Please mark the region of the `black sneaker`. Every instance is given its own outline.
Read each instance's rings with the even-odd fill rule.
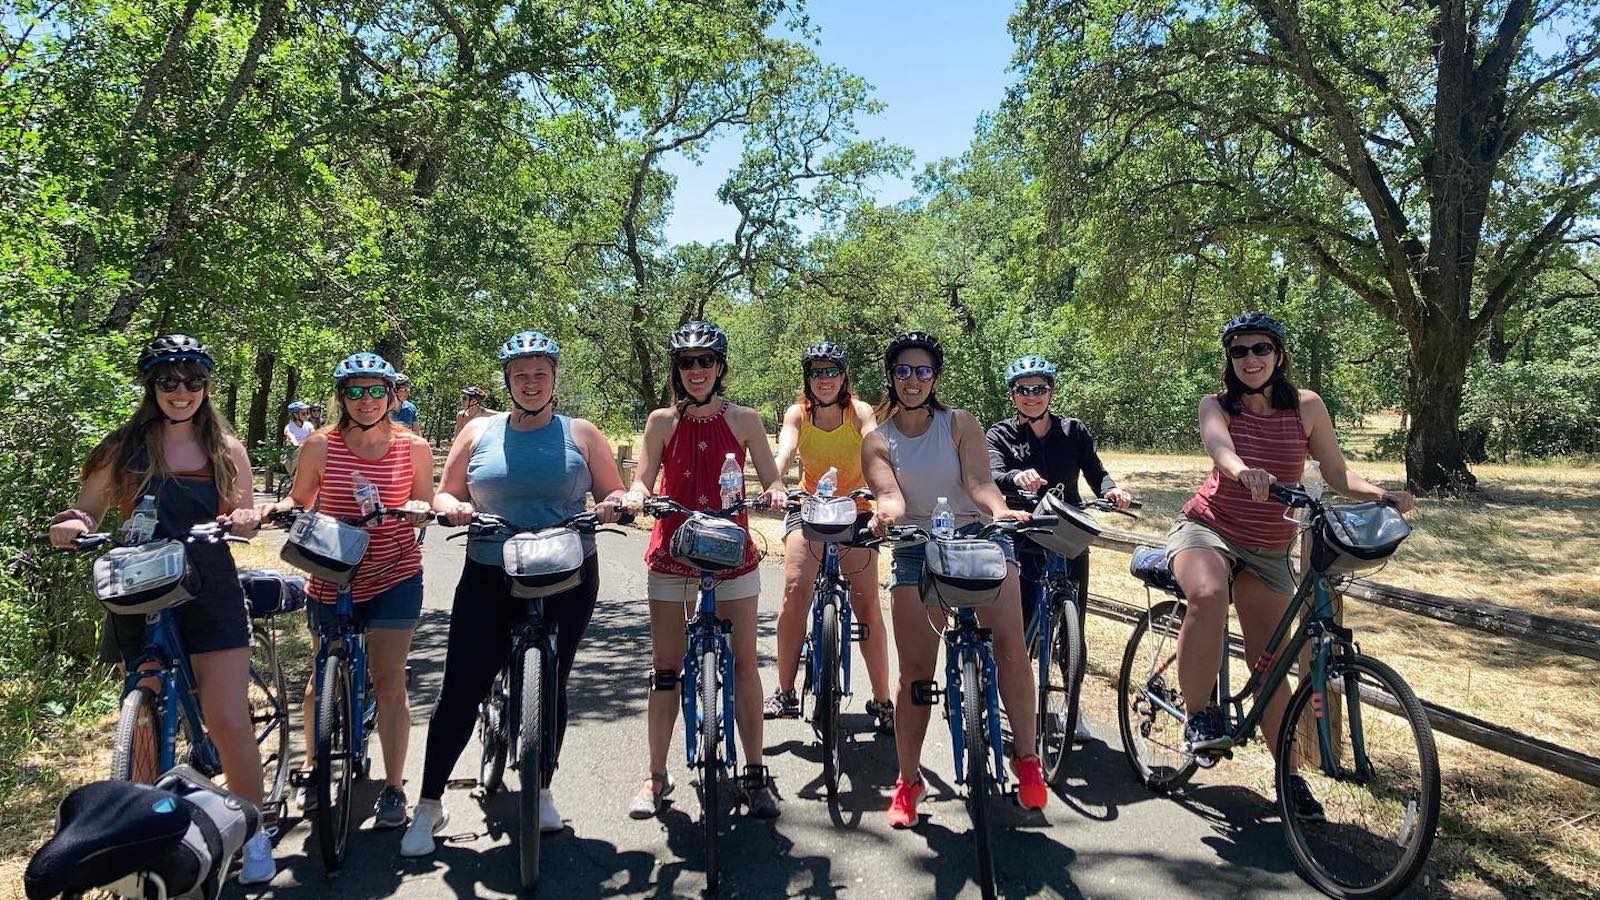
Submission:
[[[1289,775],[1289,804],[1294,815],[1301,821],[1321,822],[1325,820],[1325,811],[1322,805],[1315,797],[1305,779],[1297,773]]]
[[[888,735],[894,734],[894,706],[892,700],[885,700],[881,702],[874,700],[869,700],[866,704],[865,709],[866,713],[875,720],[875,728],[878,733]]]
[[[786,692],[775,688],[774,692],[765,701],[763,709],[764,719],[793,718],[798,718],[800,711],[797,694],[793,690]]]
[[[780,815],[773,783],[766,767],[761,765],[747,765],[739,780],[739,784],[743,801],[746,805],[750,816],[759,819],[773,819]]]
[[[1185,753],[1202,754],[1230,749],[1233,741],[1227,732],[1227,725],[1222,712],[1218,707],[1212,705],[1188,716],[1184,726],[1182,748]]]

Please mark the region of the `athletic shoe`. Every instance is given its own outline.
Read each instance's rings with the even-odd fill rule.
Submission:
[[[1325,822],[1325,811],[1322,805],[1314,796],[1309,785],[1301,775],[1294,773],[1289,776],[1290,805],[1295,816],[1302,821]]]
[[[740,784],[749,813],[752,817],[760,819],[776,819],[780,814],[774,789],[766,767],[762,765],[747,765],[740,779]]]
[[[439,802],[419,802],[413,810],[411,823],[402,838],[399,852],[402,857],[419,857],[431,855],[435,850],[435,835],[442,831],[449,821],[448,813]]]
[[[1184,726],[1182,750],[1187,753],[1200,754],[1229,749],[1233,742],[1227,731],[1227,725],[1222,712],[1217,706],[1211,705],[1188,716]]]
[[[652,774],[636,795],[629,809],[629,816],[634,819],[646,819],[654,817],[659,811],[663,798],[670,794],[675,785],[669,773]]]
[[[894,708],[893,701],[887,699],[883,701],[870,700],[866,703],[865,712],[875,720],[875,730],[881,734],[890,735],[894,734]]]
[[[773,693],[764,703],[763,714],[765,719],[798,718],[800,711],[799,702],[796,692],[792,690],[787,692],[775,688]]]
[[[897,778],[895,789],[888,812],[888,820],[893,828],[906,828],[916,825],[919,821],[919,815],[916,807],[919,799],[925,788],[925,783],[920,779],[913,783],[907,783],[901,778]]]
[[[564,822],[553,801],[553,797],[550,788],[545,788],[540,790],[540,832],[545,833],[552,833],[561,831],[564,827]]]
[[[1013,758],[1011,766],[1019,782],[1018,797],[1023,808],[1038,810],[1045,808],[1049,792],[1044,780],[1040,758],[1036,755]]]
[[[403,790],[392,785],[385,785],[374,806],[373,829],[389,829],[401,827],[406,823],[406,797]]]
[[[249,885],[264,884],[273,880],[277,871],[275,861],[272,854],[273,849],[267,834],[258,832],[243,847],[243,863],[237,879],[241,885]]]

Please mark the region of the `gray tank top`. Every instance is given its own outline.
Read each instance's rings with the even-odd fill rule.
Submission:
[[[915,438],[904,436],[892,419],[877,428],[888,446],[890,459],[906,506],[905,524],[930,528],[934,509],[940,496],[945,497],[954,515],[956,528],[988,520],[967,492],[962,480],[960,462],[952,430],[953,415],[950,410],[935,410],[929,430]]]

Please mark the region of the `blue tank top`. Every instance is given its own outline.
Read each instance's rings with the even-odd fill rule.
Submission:
[[[514,525],[532,530],[552,526],[582,511],[593,483],[589,467],[572,435],[571,419],[557,414],[547,425],[529,432],[508,427],[509,413],[496,414],[480,436],[468,463],[467,483],[472,504],[478,511],[502,517]],[[506,537],[502,535],[468,538],[468,557],[477,562],[497,567],[502,565],[502,546]],[[585,552],[593,553],[593,537],[584,535]]]

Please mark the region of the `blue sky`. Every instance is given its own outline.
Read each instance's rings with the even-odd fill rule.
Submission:
[[[878,203],[893,203],[912,195],[910,176],[932,161],[966,151],[978,115],[997,107],[1012,76],[1007,71],[1014,48],[1005,24],[1014,7],[1010,0],[923,0],[809,0],[805,10],[820,33],[819,57],[866,79],[874,88],[874,96],[888,105],[884,113],[858,122],[862,138],[883,138],[911,149],[917,159],[904,178],[883,179],[877,190]],[[663,167],[679,178],[666,236],[671,243],[728,239],[737,220],[736,211],[719,203],[714,193],[738,159],[738,140],[724,138],[706,151],[697,163],[675,155]]]

